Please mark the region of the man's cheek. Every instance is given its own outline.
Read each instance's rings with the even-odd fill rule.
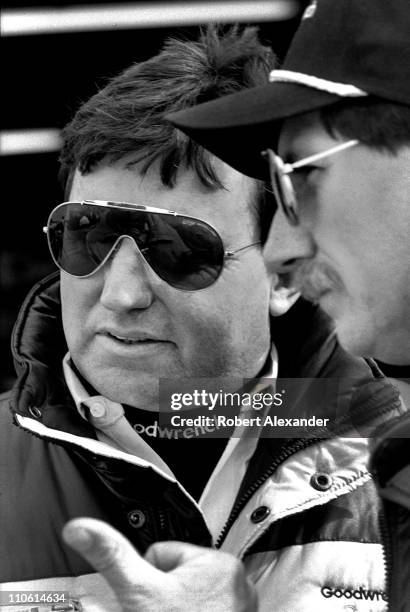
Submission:
[[[190,372],[189,376],[207,376],[216,377],[225,371],[226,363],[229,355],[235,351],[226,319],[222,321],[216,313],[214,317],[208,317],[196,318],[189,323],[182,332],[179,347],[184,366],[185,371]]]

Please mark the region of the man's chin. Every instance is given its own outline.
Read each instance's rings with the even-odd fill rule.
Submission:
[[[343,317],[343,312],[345,308],[342,297],[334,291],[330,290],[327,290],[318,297],[311,301],[317,302],[326,313],[332,318],[336,321],[339,318]]]
[[[367,313],[356,307],[354,303],[345,293],[332,289],[325,290],[314,300],[331,318],[334,321],[338,338],[340,343],[345,349],[354,354],[359,355],[367,354],[368,342],[365,338],[368,338],[368,318]]]
[[[360,356],[374,356],[374,341],[373,332],[369,317],[362,312],[355,313],[353,310],[348,312],[340,312],[335,315],[328,313],[335,321],[337,337],[340,343],[346,350],[355,355]]]

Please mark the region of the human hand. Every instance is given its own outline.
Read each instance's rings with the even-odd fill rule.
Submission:
[[[159,542],[152,545],[143,558],[124,536],[103,521],[87,518],[78,518],[67,523],[63,531],[63,539],[90,563],[107,581],[113,590],[124,612],[241,612],[257,612],[257,597],[254,588],[246,577],[242,563],[230,554],[185,543],[173,541]]]

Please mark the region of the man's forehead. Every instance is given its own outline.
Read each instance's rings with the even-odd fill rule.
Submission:
[[[206,187],[193,169],[181,169],[173,187],[164,185],[161,181],[159,169],[156,164],[151,165],[145,174],[141,172],[141,163],[130,165],[129,160],[100,164],[87,174],[82,174],[76,169],[69,199],[74,200],[106,200],[135,203],[170,210],[200,218],[219,227],[223,224],[227,226],[233,225],[237,226],[240,221],[247,223],[247,216],[254,217],[253,209],[258,199],[257,181],[241,174],[220,160],[215,158],[215,169],[223,187]]]
[[[165,185],[161,178],[162,169],[160,157],[148,164],[145,158],[139,159],[137,154],[129,154],[114,161],[104,159],[94,166],[90,172],[82,173],[77,167],[73,173],[73,182],[77,186],[81,186],[84,179],[88,185],[94,178],[99,182],[101,174],[108,172],[113,175],[126,172],[133,178],[136,184],[147,182],[159,189],[171,189],[181,184],[189,187],[193,190],[209,192],[220,187],[216,184],[205,185],[194,167],[188,167],[182,162],[176,166],[177,172],[172,185]],[[215,156],[209,154],[212,167],[221,184],[223,189],[230,191],[237,184],[241,190],[245,184],[253,184],[255,180],[243,175]]]

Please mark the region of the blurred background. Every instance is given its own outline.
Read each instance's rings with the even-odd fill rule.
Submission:
[[[255,24],[259,26],[261,40],[271,45],[281,59],[284,55],[308,0],[228,1],[162,1],[122,3],[114,2],[82,2],[74,0],[68,4],[55,0],[9,0],[1,4],[2,88],[1,160],[2,164],[2,210],[0,255],[0,391],[8,389],[14,381],[14,370],[10,352],[10,335],[22,301],[33,284],[55,269],[51,262],[42,228],[51,209],[62,200],[62,191],[57,180],[60,130],[72,116],[79,105],[105,84],[107,80],[132,63],[142,61],[158,52],[167,37],[197,38],[199,26],[209,22]]]

